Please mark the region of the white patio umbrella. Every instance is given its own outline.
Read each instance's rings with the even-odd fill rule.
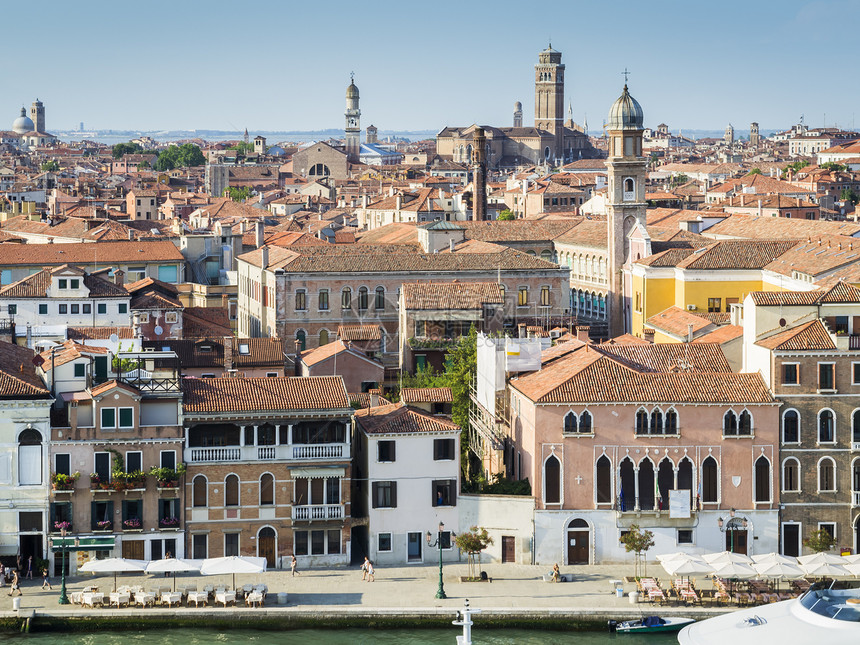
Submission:
[[[825,563],[837,565],[842,565],[845,561],[842,556],[831,553],[823,552],[801,556],[797,558],[799,564],[803,565],[810,564]]]
[[[144,560],[139,560],[116,558],[110,558],[102,560],[91,560],[82,565],[78,570],[83,572],[100,573],[114,573],[114,592],[117,587],[117,574],[121,572],[144,572],[147,564]]]
[[[680,576],[684,577],[708,575],[714,571],[714,567],[703,560],[689,555],[686,559],[665,560],[660,563],[670,576]]]
[[[860,577],[860,561],[855,561],[857,562],[852,562],[845,565],[844,564],[844,568],[850,572],[854,577]]]
[[[843,564],[847,563],[852,564],[860,563],[860,554],[853,554],[855,555],[842,556]]]
[[[660,554],[656,556],[656,560],[660,562],[671,560],[686,559],[693,557],[698,557],[688,553],[678,552],[666,554]]]
[[[240,573],[261,573],[266,571],[266,558],[258,557],[230,556],[217,558],[209,558],[204,560],[200,568],[200,572],[204,575],[217,575],[232,574],[233,578],[233,587],[235,590],[235,574]]]
[[[729,579],[748,579],[756,577],[758,574],[756,570],[748,564],[741,562],[725,562],[718,564],[714,564],[713,575],[717,577]]]
[[[702,559],[707,562],[716,566],[731,563],[737,563],[751,565],[753,561],[750,557],[744,554],[725,551],[720,552],[710,553],[702,555]]]
[[[766,560],[752,564],[753,568],[763,577],[776,580],[783,579],[796,579],[804,576],[804,572],[798,565],[776,560]]]
[[[176,586],[175,573],[180,572],[200,571],[202,562],[197,561],[172,558],[167,558],[163,559],[150,561],[146,566],[146,573],[172,573],[174,590],[176,590]]]
[[[797,566],[798,564],[797,558],[780,554],[775,552],[771,552],[766,554],[760,554],[752,555],[751,557],[754,563],[770,563],[777,562]]]
[[[801,564],[800,567],[806,575],[818,577],[842,577],[854,575],[844,566],[823,561],[811,562],[805,564]]]

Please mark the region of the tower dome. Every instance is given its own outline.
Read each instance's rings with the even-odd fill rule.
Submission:
[[[351,82],[346,91],[346,99],[359,99],[359,90],[351,78]]]
[[[522,111],[522,104],[520,101],[516,101],[514,107],[515,111]]]
[[[12,125],[12,130],[17,134],[24,134],[28,132],[32,132],[34,129],[34,123],[26,114],[26,109],[22,106],[19,118],[15,119]]]
[[[607,125],[607,129],[612,130],[637,129],[642,129],[644,121],[643,111],[639,103],[630,95],[626,83],[623,89],[622,95],[615,101],[610,110]]]

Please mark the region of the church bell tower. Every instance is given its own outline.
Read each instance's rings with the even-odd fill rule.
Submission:
[[[564,113],[564,76],[565,66],[561,62],[562,54],[550,46],[539,54],[539,62],[535,67],[535,128],[550,132],[555,137],[550,157],[558,159],[563,159]]]
[[[360,125],[359,92],[357,87],[354,83],[354,77],[351,73],[351,82],[346,91],[345,132],[346,151],[349,162],[356,163],[359,161],[360,151],[360,136],[361,132]]]
[[[645,184],[647,161],[643,155],[642,150],[644,116],[641,106],[629,93],[625,82],[622,94],[611,107],[606,128],[609,138],[607,210],[609,282],[608,305],[609,330],[611,338],[625,334],[629,312],[629,299],[624,292],[623,267],[630,257],[629,232],[638,225],[644,229],[646,222]]]

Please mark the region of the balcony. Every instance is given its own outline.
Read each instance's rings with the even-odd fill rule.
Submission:
[[[303,444],[259,446],[190,447],[185,449],[184,456],[185,463],[251,462],[262,461],[305,461],[350,459],[350,445],[346,443],[334,443],[332,444]]]
[[[315,521],[336,520],[344,520],[344,505],[337,504],[335,505],[318,505],[296,506],[292,506],[292,521],[306,521],[311,522]]]

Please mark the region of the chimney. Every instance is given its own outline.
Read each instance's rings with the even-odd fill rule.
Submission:
[[[395,201],[395,207],[397,211],[400,211],[402,207],[402,196],[399,192],[396,196]]]
[[[369,391],[370,399],[370,407],[380,407],[380,389],[372,389]]]
[[[261,269],[265,270],[269,264],[269,250],[267,246],[263,246],[260,250],[261,250]]]
[[[124,271],[119,269],[114,270],[114,284],[119,287],[124,287]]]
[[[223,336],[223,366],[225,373],[233,369],[233,338],[230,336]]]
[[[455,250],[455,240],[452,238],[453,239],[449,239],[449,250],[452,254]]]
[[[760,198],[757,203],[757,214],[759,217],[762,216],[762,201]]]
[[[585,343],[590,343],[590,327],[587,325],[577,325],[575,328],[577,341],[579,340]]]
[[[263,221],[259,220],[255,222],[255,247],[258,248],[262,247],[264,244],[264,226]]]
[[[643,331],[643,336],[646,341],[653,343],[654,341],[655,330],[651,328],[644,328]]]

